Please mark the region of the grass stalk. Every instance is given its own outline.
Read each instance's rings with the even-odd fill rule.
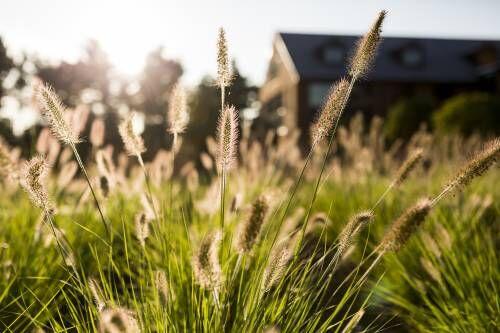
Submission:
[[[110,237],[110,232],[109,228],[110,228],[105,218],[102,210],[100,205],[93,187],[88,174],[79,154],[74,144],[70,144],[70,146],[76,159],[79,166],[83,173],[92,195],[97,208],[99,212],[102,223],[104,226],[107,236]]]

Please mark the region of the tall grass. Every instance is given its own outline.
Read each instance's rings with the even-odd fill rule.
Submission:
[[[359,128],[359,118],[354,118],[349,130],[338,125],[356,81],[367,73],[376,54],[385,12],[381,12],[368,32],[357,45],[349,69],[350,76],[335,83],[313,128],[311,149],[304,159],[300,155],[295,135],[258,142],[243,135],[238,143],[238,115],[234,108],[225,104],[225,95],[230,88],[229,50],[224,30],[220,30],[218,41],[218,85],[221,90],[221,110],[217,139],[208,141],[208,151],[201,158],[208,172],[200,176],[196,169],[183,166],[179,177],[174,179],[162,172],[165,164],[173,171],[178,137],[186,127],[185,102],[181,92],[176,90],[176,102],[169,111],[169,128],[175,142],[170,153],[161,152],[150,164],[144,163],[141,155],[146,149],[130,118],[125,119],[119,128],[127,153],[137,158],[138,166],[131,160],[118,166],[104,150],[95,150],[96,164],[84,166],[78,154],[78,134],[65,120],[65,109],[51,90],[43,86],[48,95],[39,97],[48,113],[49,126],[61,141],[70,145],[85,178],[57,181],[57,170],[48,170],[44,157],[37,157],[27,164],[23,185],[29,192],[33,207],[18,186],[18,176],[1,179],[6,190],[0,194],[0,260],[1,265],[0,324],[4,332],[28,332],[34,329],[61,332],[344,332],[381,330],[390,324],[387,315],[377,310],[377,305],[391,301],[394,307],[410,311],[425,304],[435,315],[437,307],[430,304],[454,298],[443,286],[445,282],[462,292],[462,280],[472,284],[480,266],[468,273],[446,273],[435,268],[432,258],[412,256],[407,262],[399,261],[421,236],[413,237],[425,224],[425,219],[454,210],[442,205],[447,196],[488,171],[498,158],[499,140],[494,140],[453,177],[441,187],[444,153],[427,133],[418,133],[406,147],[407,157],[402,163],[397,145],[385,150],[379,122],[375,119],[367,139]],[[423,258],[422,265],[434,282],[432,300],[426,292],[419,303],[395,296],[393,276],[411,280],[402,265]],[[426,315],[406,322],[422,330],[428,322],[437,328],[455,327],[441,316]],[[7,148],[2,146],[0,158],[1,175],[19,168],[20,160]],[[489,239],[487,254],[479,250],[472,253],[489,262],[494,262],[493,240]],[[425,174],[431,185],[422,189],[412,177],[413,173]],[[461,262],[450,257],[449,270],[463,268],[469,257],[464,255]],[[470,316],[491,322],[490,316],[477,314],[482,306],[476,306]],[[419,164],[425,157],[436,164],[426,170]],[[473,302],[490,306],[484,294]],[[104,223],[109,237],[103,236],[98,223]],[[333,158],[337,146],[344,147],[344,153]],[[384,261],[388,266],[387,279],[382,278]],[[479,244],[482,235],[474,234],[470,239]],[[493,269],[490,273],[495,279],[499,273]],[[479,289],[489,285],[485,278]],[[440,248],[440,258],[448,258]],[[432,197],[421,202],[418,197]],[[407,188],[414,192],[401,194]],[[426,245],[429,251],[438,247]],[[94,205],[88,201],[91,193]]]

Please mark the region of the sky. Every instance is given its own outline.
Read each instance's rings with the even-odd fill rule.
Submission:
[[[338,33],[361,34],[367,29],[379,10],[386,9],[390,12],[385,23],[384,34],[388,36],[417,36],[500,39],[500,25],[497,20],[500,9],[500,0],[362,0],[350,1],[304,0],[300,1],[290,0],[184,0],[180,1],[164,0],[88,0],[84,1],[62,0],[0,0],[0,36],[14,54],[23,51],[35,54],[51,61],[74,61],[82,55],[85,43],[90,39],[97,39],[118,71],[132,75],[140,71],[144,63],[145,55],[158,46],[164,46],[166,55],[181,61],[185,70],[183,81],[187,84],[195,84],[204,74],[215,74],[215,42],[218,28],[222,26],[226,29],[229,43],[230,53],[236,60],[240,71],[256,84],[262,83],[270,56],[273,36],[277,31],[323,33]]]

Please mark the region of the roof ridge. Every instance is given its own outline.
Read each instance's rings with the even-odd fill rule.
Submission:
[[[414,35],[398,35],[400,34],[389,35],[385,34],[382,39],[404,39],[427,40],[433,40],[440,41],[444,40],[449,41],[463,41],[476,42],[480,41],[489,42],[500,42],[500,36],[496,38],[495,37],[475,36],[468,36],[464,37],[454,36],[430,36],[420,35],[422,36]],[[302,36],[331,37],[339,37],[358,38],[362,36],[362,34],[348,33],[323,33],[317,32],[296,32],[278,31],[276,35],[285,36],[283,35],[296,36]]]

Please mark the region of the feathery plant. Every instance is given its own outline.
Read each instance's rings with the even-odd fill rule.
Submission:
[[[115,166],[113,159],[102,150],[95,151],[96,167],[90,165],[88,174],[77,152],[78,136],[66,119],[64,108],[55,93],[45,85],[37,86],[37,95],[50,127],[59,140],[70,146],[90,189],[98,214],[88,202],[85,190],[76,180],[56,181],[44,158],[37,156],[26,162],[19,176],[5,178],[20,166],[7,147],[0,142],[0,174],[7,190],[0,195],[1,220],[21,221],[19,229],[11,223],[0,223],[0,288],[0,328],[6,332],[27,332],[33,329],[62,332],[346,332],[384,330],[387,310],[377,312],[377,305],[390,305],[402,312],[407,324],[424,331],[427,323],[435,330],[462,331],[480,326],[472,323],[482,320],[487,328],[498,328],[493,315],[499,304],[493,301],[482,307],[485,288],[495,288],[499,273],[490,267],[483,278],[478,274],[496,262],[493,235],[486,237],[487,253],[481,253],[481,236],[468,227],[486,228],[478,224],[456,229],[451,237],[448,228],[431,225],[442,241],[436,242],[424,231],[426,220],[448,220],[454,210],[441,204],[444,199],[486,173],[497,161],[500,148],[499,139],[492,140],[441,188],[436,188],[441,164],[426,171],[418,167],[425,156],[432,156],[438,147],[408,147],[405,161],[395,158],[388,172],[369,172],[369,181],[364,183],[357,177],[341,176],[338,183],[324,174],[331,168],[338,172],[352,172],[352,166],[339,167],[332,155],[338,126],[356,82],[368,73],[380,42],[381,27],[386,15],[384,10],[357,44],[349,64],[348,77],[335,82],[311,130],[311,149],[305,157],[290,161],[296,142],[278,141],[277,146],[248,142],[244,134],[238,144],[238,111],[224,101],[232,79],[225,31],[220,29],[217,44],[217,85],[221,91],[221,107],[215,140],[206,143],[210,153],[202,156],[209,172],[214,158],[217,175],[206,185],[191,185],[198,175],[196,170],[183,167],[178,180],[187,182],[178,193],[173,191],[174,179],[161,174],[166,164],[174,169],[179,137],[189,125],[185,92],[179,84],[172,91],[167,116],[169,133],[174,137],[169,158],[158,158],[146,166],[142,158],[146,148],[142,139],[134,130],[132,114],[118,126],[126,152],[137,159],[140,167]],[[473,305],[455,306],[471,320],[471,324],[455,324],[447,318],[458,318],[445,302],[452,299],[463,303],[467,295],[473,300]],[[411,176],[418,172],[428,172],[433,185],[423,192]],[[20,181],[33,205],[43,211],[37,222],[37,210],[15,208],[28,206],[15,185]],[[400,296],[388,281],[414,291],[420,304],[414,306],[410,297]],[[433,284],[412,277],[415,263]],[[98,229],[99,220],[104,224],[112,242],[103,242]],[[95,171],[104,179],[95,191],[89,178]],[[91,140],[95,148],[101,145],[99,124]],[[384,159],[390,152],[372,149],[374,157]],[[468,244],[474,245],[465,254],[459,255]],[[473,296],[460,286],[472,286]],[[21,258],[7,266],[7,258]],[[411,318],[423,306],[427,311]],[[386,281],[381,263],[387,264]],[[64,194],[51,200],[52,192]],[[239,177],[227,177],[231,169]],[[473,263],[474,256],[479,257],[480,265]],[[375,290],[381,298],[370,298]],[[238,150],[244,154],[238,162]],[[136,172],[145,174],[136,180]],[[169,189],[162,191],[167,180]]]
[[[105,218],[90,179],[79,154],[75,146],[80,142],[78,136],[65,119],[65,108],[60,99],[56,94],[51,87],[45,84],[39,83],[34,88],[36,97],[40,108],[44,116],[47,121],[52,132],[60,141],[69,146],[73,152],[78,164],[84,175],[93,197],[94,201],[99,213],[107,234],[110,235],[108,224]]]
[[[224,238],[225,199],[227,173],[233,165],[235,161],[237,138],[238,140],[238,114],[234,107],[225,105],[225,98],[226,88],[230,86],[233,76],[228,53],[228,49],[226,37],[224,28],[220,28],[217,43],[217,84],[221,92],[221,111],[219,117],[217,128],[218,149],[217,160],[217,165],[220,176],[220,221],[223,240]]]

